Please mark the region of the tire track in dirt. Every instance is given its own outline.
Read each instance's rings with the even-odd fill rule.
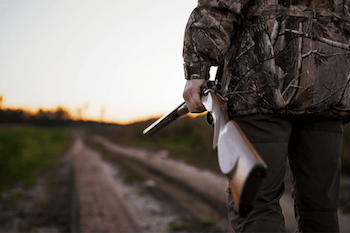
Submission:
[[[217,206],[213,206],[213,203],[209,203],[198,196],[198,194],[175,180],[175,181],[170,177],[165,176],[160,172],[142,164],[134,160],[127,159],[117,154],[104,151],[103,154],[107,154],[108,162],[108,166],[116,166],[119,171],[127,169],[127,172],[119,172],[119,177],[132,174],[138,177],[133,181],[124,182],[125,180],[118,181],[122,183],[129,183],[137,187],[138,191],[135,193],[142,193],[142,195],[149,195],[155,198],[157,202],[165,204],[162,207],[164,213],[165,209],[171,209],[168,211],[177,216],[173,219],[179,226],[183,226],[187,232],[205,232],[209,230],[217,232],[231,232],[229,223],[227,217],[226,210],[222,211]],[[214,221],[215,225],[208,227],[203,226],[205,221]],[[139,222],[144,222],[144,226],[149,225],[149,222],[145,222],[141,218]],[[168,222],[163,224],[167,227],[171,221]],[[125,193],[125,196],[130,196],[130,193]],[[118,179],[116,175],[114,179]]]
[[[74,172],[75,192],[78,209],[77,227],[79,232],[139,232],[138,226],[128,206],[123,203],[123,200],[118,191],[113,184],[113,179],[103,168],[103,161],[99,154],[85,146],[82,139],[79,135],[75,135],[76,137],[73,147],[72,153],[74,162],[73,161]]]
[[[104,162],[102,156],[103,152],[88,147],[84,139],[84,135],[80,132],[74,136],[75,140],[72,150],[74,173],[75,191],[77,211],[76,224],[76,230],[80,232],[170,232],[173,230],[184,230],[187,232],[231,232],[226,213],[221,214],[217,211],[209,204],[197,197],[196,193],[190,192],[187,189],[168,178],[161,175],[153,169],[131,160],[126,159],[117,154],[113,155],[119,158],[117,162]],[[129,187],[121,175],[115,174],[117,169],[121,170],[126,169],[135,171],[143,177],[143,181],[135,183],[133,187]]]
[[[206,232],[210,231],[221,232],[232,232],[227,220],[226,203],[227,195],[225,191],[227,184],[226,178],[210,172],[198,169],[185,163],[170,158],[163,152],[153,152],[146,149],[130,147],[115,144],[103,137],[95,135],[85,135],[88,140],[100,145],[97,153],[95,149],[88,148],[95,152],[97,157],[106,152],[117,160],[113,162],[101,162],[104,172],[110,178],[103,178],[109,180],[109,184],[114,186],[114,192],[118,193],[118,197],[129,212],[131,221],[140,232],[163,232],[170,232],[169,223],[173,220],[181,226],[180,230],[184,230],[187,232]],[[290,191],[287,183],[287,190],[281,201],[282,208],[285,216],[287,231],[292,233],[296,228],[296,223],[294,219],[293,201],[290,197]],[[134,187],[125,186],[125,181],[119,173],[113,170],[121,170],[126,168],[135,171],[144,178],[138,182],[133,182]],[[210,219],[215,220],[216,225],[211,228],[204,228],[199,223],[195,227],[193,223],[198,222],[205,219]],[[342,232],[347,232],[348,228],[347,220],[350,217],[340,214],[341,226]],[[153,202],[150,212],[146,213],[147,204],[141,203],[143,198],[153,198]],[[124,206],[119,209],[123,210]],[[189,222],[191,226],[187,225]]]

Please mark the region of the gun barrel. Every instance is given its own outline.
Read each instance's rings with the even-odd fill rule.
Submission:
[[[175,109],[162,117],[148,127],[143,131],[143,134],[147,136],[151,136],[169,124],[173,122],[182,116],[188,113],[189,112],[185,102],[184,102],[181,104]]]

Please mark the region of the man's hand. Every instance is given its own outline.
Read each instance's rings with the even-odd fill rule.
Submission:
[[[205,111],[205,109],[201,101],[201,88],[202,84],[207,81],[204,79],[194,79],[190,80],[187,80],[183,93],[183,97],[190,112],[193,113],[199,113]]]

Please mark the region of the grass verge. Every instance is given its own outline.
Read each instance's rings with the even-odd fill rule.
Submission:
[[[64,128],[38,128],[26,126],[21,127],[12,127],[0,128],[0,194],[10,186],[13,185],[19,181],[21,181],[23,187],[26,188],[34,184],[39,170],[56,168],[59,166],[55,159],[64,153],[67,147],[69,139],[69,133],[70,129]]]

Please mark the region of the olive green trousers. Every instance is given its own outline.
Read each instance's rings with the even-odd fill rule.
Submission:
[[[292,195],[295,202],[295,213],[298,224],[297,232],[339,232],[339,228],[337,212],[339,198],[340,180],[340,155],[343,127],[342,121],[334,120],[317,116],[283,116],[256,114],[256,115],[236,117],[234,118],[252,144],[268,166],[268,172],[260,194],[251,213],[243,218],[238,215],[230,191],[228,207],[229,218],[231,225],[236,232],[286,232],[285,224],[279,201],[284,192],[284,180],[286,169],[287,157],[289,162],[292,175],[293,190]]]

